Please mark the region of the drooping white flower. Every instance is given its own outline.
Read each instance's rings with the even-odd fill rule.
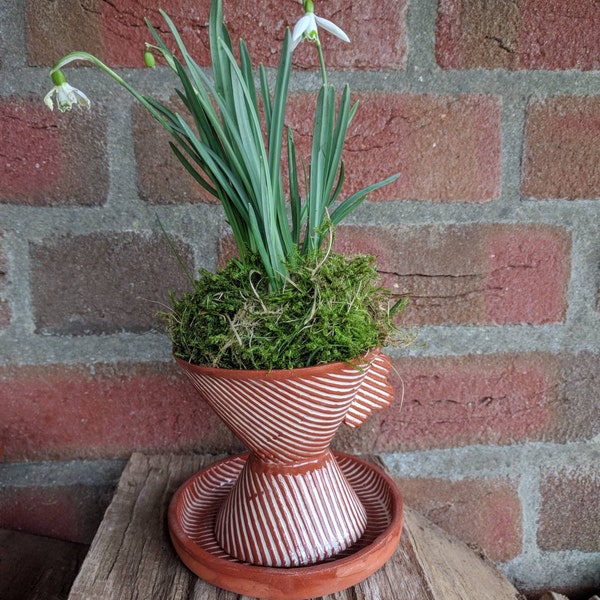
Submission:
[[[64,75],[59,69],[51,75],[54,86],[44,98],[44,102],[52,111],[54,107],[52,96],[56,95],[57,106],[61,112],[68,111],[75,105],[88,109],[90,108],[91,102],[85,94],[76,88],[67,83]]]
[[[292,36],[292,50],[294,50],[303,39],[307,39],[311,41],[318,41],[318,26],[346,42],[350,42],[349,38],[343,30],[332,22],[326,19],[319,17],[314,14],[314,6],[312,0],[304,0],[304,6],[305,14],[299,19],[294,28]]]

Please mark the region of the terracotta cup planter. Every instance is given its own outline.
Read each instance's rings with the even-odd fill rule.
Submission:
[[[390,360],[376,349],[354,363],[338,363],[291,370],[249,371],[199,367],[177,359],[179,364],[201,395],[250,451],[227,480],[228,492],[220,501],[214,516],[214,537],[220,552],[241,563],[264,567],[292,568],[309,566],[333,560],[357,545],[369,527],[367,509],[329,448],[332,439],[341,423],[357,428],[374,410],[388,407],[394,394],[388,380]],[[204,479],[173,500],[186,505],[170,512],[171,533],[185,525],[194,490],[208,484]]]

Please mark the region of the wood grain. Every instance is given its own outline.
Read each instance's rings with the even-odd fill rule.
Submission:
[[[252,600],[246,597],[216,588],[200,580],[181,564],[171,545],[167,528],[166,513],[171,496],[186,479],[220,457],[212,456],[147,456],[135,453],[127,465],[115,494],[69,596],[69,600],[146,600],[150,598],[169,600]],[[323,600],[514,600],[521,596],[488,560],[442,531],[411,510],[406,508],[404,530],[398,549],[385,566],[368,579],[355,587],[327,596]]]

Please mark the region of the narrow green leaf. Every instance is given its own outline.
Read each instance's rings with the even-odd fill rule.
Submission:
[[[328,205],[330,205],[337,200],[341,191],[345,177],[345,171],[344,162],[342,161],[339,168],[338,175],[338,179],[335,187],[333,191],[330,196],[329,200]]]
[[[271,176],[271,186],[274,190],[281,186],[280,175],[281,148],[283,137],[284,118],[287,101],[289,82],[291,67],[291,54],[290,50],[291,36],[289,29],[287,29],[285,35],[277,71],[277,75],[271,114],[270,125],[268,132],[268,146],[269,168]]]
[[[174,142],[169,142],[170,146],[172,150],[175,154],[184,167],[205,190],[209,192],[212,196],[218,197],[217,190],[206,181],[194,167],[187,158],[181,151]]]
[[[327,205],[329,205],[337,195],[333,190],[336,177],[341,166],[341,159],[350,120],[350,91],[347,84],[343,91],[331,143],[331,152],[328,158],[327,172],[325,176],[324,189]]]
[[[272,116],[272,104],[266,71],[262,63],[259,67],[260,81],[261,97],[263,105],[263,112],[265,120],[267,133],[270,129]]]
[[[292,130],[288,126],[287,131],[287,142],[288,170],[290,199],[290,203],[292,223],[292,241],[298,248],[299,244],[301,230],[303,224],[301,218],[301,199],[299,191],[298,177],[296,165],[297,163],[294,139]]]
[[[251,60],[247,46],[242,38],[239,42],[241,64],[241,68],[247,88],[249,92],[249,97],[252,103],[253,110],[256,115],[258,115],[258,102]]]
[[[336,225],[349,215],[352,212],[363,202],[369,193],[379,188],[389,184],[396,180],[401,174],[396,174],[379,182],[366,187],[353,194],[348,198],[339,204],[330,216],[333,225]]]

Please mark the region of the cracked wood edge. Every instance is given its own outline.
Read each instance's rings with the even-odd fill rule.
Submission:
[[[474,551],[471,547],[450,535],[414,511],[405,510],[406,530],[427,580],[435,599],[454,600],[525,600],[510,583],[495,565],[481,552]]]

